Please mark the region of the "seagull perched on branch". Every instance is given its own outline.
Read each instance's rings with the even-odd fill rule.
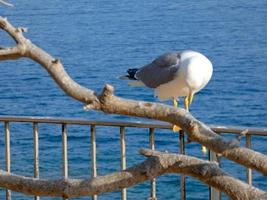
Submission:
[[[157,58],[150,63],[140,68],[136,68],[128,69],[127,75],[119,77],[123,79],[133,80],[128,85],[135,86],[140,86],[142,85],[154,89],[155,95],[161,100],[172,99],[174,107],[178,107],[177,98],[180,97],[184,97],[184,101],[185,109],[189,112],[189,106],[192,102],[195,94],[205,87],[211,78],[213,70],[212,64],[209,59],[202,54],[198,52],[189,50],[177,52],[169,52],[162,55]],[[176,132],[181,129],[176,126],[173,126],[173,131]]]

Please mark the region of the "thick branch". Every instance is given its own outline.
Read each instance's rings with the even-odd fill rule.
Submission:
[[[104,89],[101,95],[97,96],[94,91],[81,86],[69,77],[63,66],[58,59],[55,59],[46,52],[33,44],[29,40],[25,39],[21,31],[16,31],[17,29],[12,26],[8,21],[0,17],[0,27],[9,33],[17,42],[23,46],[23,50],[22,55],[28,57],[42,65],[61,88],[70,96],[84,103],[90,104],[87,107],[109,113],[127,115],[155,119],[172,123],[182,127],[186,132],[191,140],[198,142],[215,152],[221,154],[229,159],[247,167],[254,169],[261,172],[267,176],[267,156],[249,149],[240,147],[238,142],[232,141],[228,141],[214,132],[204,124],[193,117],[191,114],[180,108],[177,109],[163,104],[129,100],[120,98],[113,95],[113,87],[108,85]],[[0,60],[3,59],[0,55]]]
[[[27,194],[43,196],[50,196],[67,197],[65,198],[91,195],[114,191],[123,188],[132,186],[158,176],[168,173],[182,173],[194,177],[207,184],[223,191],[232,199],[251,200],[264,194],[264,192],[238,180],[230,176],[221,170],[216,163],[205,161],[185,155],[171,154],[144,149],[139,152],[148,157],[147,160],[133,167],[127,169],[123,171],[104,176],[100,176],[90,179],[71,179],[47,180],[28,178],[8,173],[4,171],[0,171],[0,186],[8,189]]]
[[[150,118],[168,122],[175,124],[179,126],[186,131],[190,140],[198,142],[203,145],[215,152],[221,154],[229,159],[247,167],[252,168],[263,173],[265,175],[267,175],[267,156],[249,149],[245,148],[239,146],[239,142],[235,140],[230,141],[215,133],[207,126],[193,117],[190,113],[187,112],[183,109],[177,109],[163,104],[146,102],[129,100],[124,99],[117,97],[112,94],[113,90],[112,86],[105,86],[103,93],[100,97],[101,103],[101,110],[108,113],[112,113],[119,114],[142,117]]]

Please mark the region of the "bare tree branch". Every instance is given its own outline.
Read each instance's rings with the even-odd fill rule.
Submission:
[[[14,5],[3,0],[0,0],[0,4],[2,4],[9,7],[14,7]]]
[[[53,196],[69,198],[110,192],[124,188],[130,187],[137,184],[161,175],[169,173],[182,173],[196,178],[209,185],[219,189],[227,194],[232,199],[252,200],[264,194],[263,191],[240,181],[232,177],[220,169],[215,162],[204,161],[190,156],[160,152],[147,149],[143,149],[139,152],[148,157],[147,160],[133,167],[131,167],[121,172],[118,172],[107,175],[89,179],[70,179],[48,180],[29,178],[8,173],[4,171],[0,170],[0,186],[14,191],[32,195],[45,196]]]
[[[18,44],[17,46],[20,50],[20,57],[27,57],[35,61],[44,67],[59,86],[70,96],[82,102],[87,104],[86,108],[102,111],[108,113],[127,115],[154,119],[172,123],[179,126],[186,131],[190,140],[198,142],[215,152],[220,154],[229,159],[247,167],[254,169],[267,175],[267,156],[249,149],[241,147],[239,147],[239,142],[236,140],[228,141],[214,132],[207,126],[193,117],[190,113],[181,108],[174,108],[163,104],[141,101],[137,101],[120,98],[115,96],[113,87],[109,85],[105,86],[102,93],[98,96],[95,92],[80,85],[69,77],[59,59],[55,59],[46,52],[32,43],[23,36],[22,32],[15,28],[4,18],[0,17],[0,28],[1,28],[11,35]],[[4,60],[8,59],[8,55],[0,56],[0,60]],[[9,58],[13,58],[11,53]]]
[[[21,57],[21,50],[16,46],[17,47],[7,48],[1,48],[0,46],[0,61],[3,60],[17,59]]]

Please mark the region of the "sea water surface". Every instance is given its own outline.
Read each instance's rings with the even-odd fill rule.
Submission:
[[[167,51],[190,49],[202,52],[212,61],[214,68],[213,76],[207,87],[197,94],[191,107],[191,113],[198,119],[208,124],[230,125],[250,127],[267,127],[267,22],[267,2],[263,0],[247,1],[243,0],[231,1],[199,0],[185,1],[170,0],[166,1],[156,0],[137,1],[123,0],[106,0],[52,1],[31,0],[27,1],[13,1],[15,8],[0,7],[0,15],[6,17],[14,25],[29,28],[25,36],[55,57],[60,58],[70,76],[79,83],[96,91],[100,92],[106,82],[114,85],[116,95],[137,100],[156,101],[152,90],[144,88],[129,88],[126,82],[116,79],[130,67],[139,67],[149,62],[159,55]],[[0,115],[70,117],[94,120],[110,120],[145,121],[143,119],[114,115],[109,115],[94,111],[84,112],[82,104],[64,94],[41,66],[28,59],[21,60],[0,62]],[[56,125],[40,125],[40,178],[61,178],[61,127]],[[33,176],[32,143],[32,129],[31,124],[19,125],[11,123],[11,172],[28,176]],[[90,150],[89,127],[70,126],[68,132],[69,150],[69,173],[72,178],[90,177]],[[98,175],[119,171],[119,128],[97,127],[97,151]],[[144,160],[137,152],[142,147],[148,147],[148,137],[147,130],[126,128],[127,167]],[[179,175],[167,175],[159,178],[157,184],[158,199],[179,199]],[[156,130],[156,149],[178,152],[178,136],[166,130]],[[208,199],[208,188],[197,180],[187,177],[187,199]],[[127,190],[129,199],[146,199],[149,195],[149,186],[147,182]],[[222,159],[222,167],[234,176],[245,181],[245,168]],[[253,149],[267,154],[266,137],[253,137]],[[4,150],[4,138],[3,123],[0,128],[0,168],[5,169]],[[191,143],[185,146],[187,153],[207,160],[200,152],[200,145]],[[254,185],[267,191],[267,178],[254,172]],[[1,30],[0,35],[0,46],[9,46],[15,43]],[[100,195],[99,199],[119,199],[120,192]],[[23,200],[31,198],[12,192],[13,198]],[[5,191],[0,188],[0,199],[4,199]]]

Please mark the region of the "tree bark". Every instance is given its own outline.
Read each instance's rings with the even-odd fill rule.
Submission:
[[[31,195],[42,196],[48,196],[69,198],[83,196],[92,195],[115,191],[124,188],[130,187],[164,174],[173,173],[181,173],[195,178],[211,186],[219,189],[222,191],[232,199],[241,200],[251,200],[260,197],[264,194],[264,191],[258,189],[232,177],[221,169],[219,168],[218,164],[214,162],[204,161],[190,156],[160,152],[147,149],[143,149],[139,152],[148,157],[145,161],[123,171],[110,174],[89,179],[69,179],[48,180],[24,177],[8,173],[4,171],[0,170],[0,186],[18,192]]]

